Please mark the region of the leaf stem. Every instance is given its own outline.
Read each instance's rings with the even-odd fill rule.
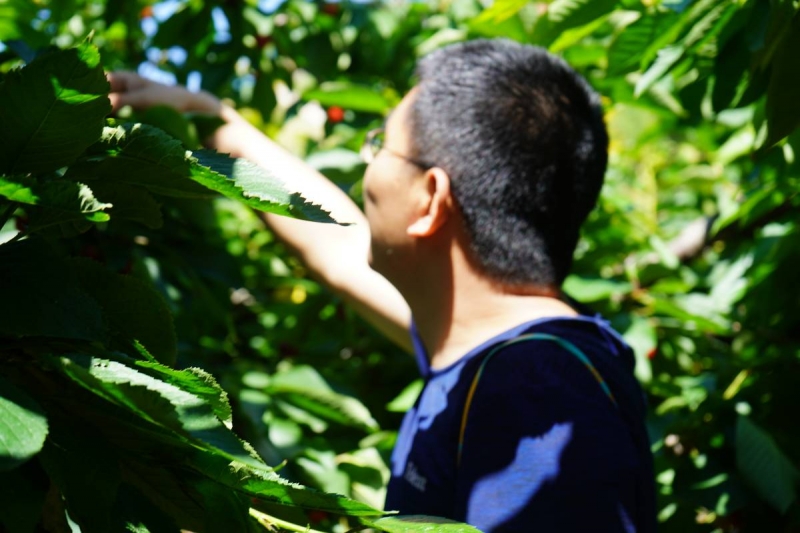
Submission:
[[[325,533],[320,531],[312,529],[307,526],[302,526],[286,521],[277,518],[250,507],[249,513],[253,517],[262,525],[269,528],[273,526],[277,526],[286,530],[293,531],[299,533]]]

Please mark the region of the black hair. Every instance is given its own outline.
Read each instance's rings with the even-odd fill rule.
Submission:
[[[505,286],[530,286],[559,287],[569,272],[582,223],[596,204],[606,169],[608,140],[598,96],[583,78],[559,58],[542,49],[505,40],[478,40],[452,45],[429,54],[417,65],[418,90],[411,107],[410,120],[415,157],[443,168],[451,176],[453,195],[463,217],[470,243],[470,259],[485,275]]]

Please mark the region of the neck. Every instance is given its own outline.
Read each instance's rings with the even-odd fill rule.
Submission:
[[[471,349],[494,336],[527,321],[543,318],[577,315],[576,311],[558,298],[558,291],[549,290],[510,290],[499,287],[476,272],[461,254],[457,252],[445,264],[428,262],[425,275],[416,278],[417,283],[404,294],[412,310],[420,337],[429,355],[432,368],[443,368],[457,361]]]

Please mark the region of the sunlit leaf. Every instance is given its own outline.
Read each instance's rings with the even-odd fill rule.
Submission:
[[[242,202],[256,209],[317,222],[334,222],[329,213],[320,206],[304,199],[300,194],[288,192],[285,183],[266,170],[243,159],[235,159],[210,151],[198,151],[193,154],[190,177],[210,189]]]
[[[0,471],[9,470],[22,464],[40,451],[48,433],[48,421],[41,408],[37,403],[21,390],[0,376]]]
[[[334,82],[323,83],[319,88],[308,91],[302,95],[304,99],[317,101],[324,106],[338,106],[345,109],[381,114],[386,113],[391,106],[390,102],[369,87],[346,83]]]
[[[371,523],[371,525],[380,531],[388,533],[432,533],[436,532],[449,533],[479,533],[479,530],[469,525],[437,517],[418,515],[407,515],[382,518]]]
[[[0,174],[17,174],[55,170],[72,162],[100,136],[104,118],[111,110],[107,95],[109,88],[100,61],[98,50],[92,45],[85,43],[78,48],[49,52],[40,56],[24,69],[10,72],[0,84]]]

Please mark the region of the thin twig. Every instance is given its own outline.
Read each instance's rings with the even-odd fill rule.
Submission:
[[[252,508],[250,508],[249,514],[256,519],[260,523],[266,527],[272,529],[272,526],[276,526],[283,529],[300,533],[325,533],[320,531],[312,529],[307,526],[302,526],[286,521],[277,518]]]

